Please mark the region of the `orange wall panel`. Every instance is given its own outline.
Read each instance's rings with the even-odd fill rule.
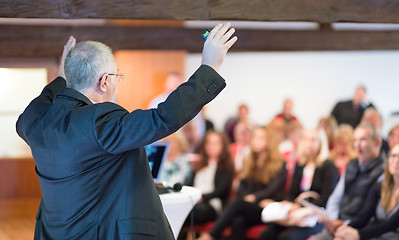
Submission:
[[[186,51],[118,51],[114,53],[118,65],[119,71],[125,75],[124,80],[118,84],[116,92],[116,103],[117,103],[130,111],[137,109],[147,109],[148,106],[152,98],[164,91],[164,82],[168,73],[175,72],[184,73],[185,68],[184,64],[186,55]]]

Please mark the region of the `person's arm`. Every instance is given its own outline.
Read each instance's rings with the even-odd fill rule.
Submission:
[[[116,154],[128,151],[156,141],[176,131],[193,118],[201,111],[202,107],[211,101],[223,90],[226,85],[225,80],[214,70],[219,68],[229,47],[235,42],[230,40],[226,42],[226,38],[231,36],[232,30],[226,32],[229,25],[225,25],[221,30],[219,25],[213,29],[205,42],[204,47],[202,64],[196,72],[191,76],[189,80],[181,85],[174,91],[170,94],[165,102],[159,104],[157,109],[141,110],[137,110],[129,113],[124,109],[112,103],[106,103],[98,104],[97,109],[93,116],[94,129],[93,130],[99,144],[105,151]]]
[[[234,174],[234,168],[232,165],[231,167],[223,171],[219,170],[216,171],[215,182],[215,188],[213,192],[206,194],[202,194],[202,199],[205,201],[209,201],[210,199],[217,198],[222,198],[227,195],[230,191]]]
[[[246,179],[240,179],[238,188],[236,193],[236,197],[238,198],[242,198],[246,195],[251,193],[249,186],[250,184],[248,180]]]
[[[25,110],[19,117],[16,124],[16,129],[18,134],[21,138],[25,140],[25,133],[23,132],[25,121],[32,121],[35,120],[31,118],[29,119],[24,119],[25,114],[28,114],[30,116],[37,116],[41,115],[45,111],[46,111],[48,107],[53,101],[58,92],[62,89],[66,87],[66,84],[64,72],[64,62],[67,55],[76,42],[75,38],[71,36],[68,41],[64,47],[64,49],[61,60],[59,68],[59,76],[54,80],[48,84],[47,84],[38,97],[31,101],[29,105],[30,107]],[[35,111],[30,114],[25,111]]]
[[[334,190],[328,199],[326,209],[328,215],[331,221],[332,220],[338,219],[339,212],[340,208],[340,203],[341,203],[344,192],[345,184],[345,176],[346,172],[344,172],[341,176]]]
[[[333,162],[327,160],[323,163],[322,170],[322,174],[321,176],[323,185],[319,194],[320,194],[319,198],[316,199],[311,201],[313,203],[321,207],[325,207],[329,197],[334,190],[335,187],[339,179],[339,173]]]
[[[360,230],[358,230],[360,238],[360,239],[365,240],[375,238],[380,236],[388,232],[397,230],[399,226],[399,211],[396,212],[396,213],[391,216],[388,220],[378,224],[371,227],[368,227],[364,229]]]
[[[350,220],[349,226],[353,227],[357,229],[360,229],[366,226],[374,215],[376,211],[378,204],[379,204],[381,187],[380,183],[376,182],[371,188],[368,192],[368,193],[363,206],[355,217]]]
[[[280,171],[270,183],[269,183],[267,188],[258,191],[254,193],[254,194],[256,198],[256,202],[258,202],[264,199],[272,199],[277,200],[279,199],[274,199],[275,197],[280,195],[279,193],[283,191],[287,173],[286,166],[285,162],[283,162],[282,167]]]
[[[345,225],[338,229],[336,235],[337,238],[350,239],[359,239],[364,240],[376,238],[386,233],[391,231],[395,231],[399,226],[399,211],[396,212],[385,221],[375,224],[376,225],[367,226],[370,220],[375,214],[380,199],[381,185],[377,182],[369,191],[364,205],[356,217],[352,219],[349,225]],[[353,236],[353,238],[348,238],[349,235]]]

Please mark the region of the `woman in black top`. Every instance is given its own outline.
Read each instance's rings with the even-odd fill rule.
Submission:
[[[222,209],[223,205],[227,203],[229,196],[234,174],[234,167],[228,147],[228,141],[226,136],[222,133],[212,131],[208,131],[205,136],[199,150],[199,160],[195,163],[192,178],[188,181],[188,185],[194,186],[202,191],[202,197],[199,201],[193,208],[192,212],[183,225],[187,227],[190,223],[191,215],[195,224],[202,224],[207,222],[216,220],[218,214]],[[186,239],[186,233],[180,233],[178,239]]]
[[[384,174],[384,178],[381,183],[376,183],[369,192],[365,203],[357,216],[350,221],[349,225],[343,225],[339,227],[335,234],[335,240],[382,239],[399,239],[399,144],[396,144],[391,150],[388,159]],[[374,216],[374,220],[370,221]]]
[[[289,213],[292,213],[301,208],[298,203],[294,203],[297,198],[307,198],[307,196],[313,196],[308,201],[321,207],[325,207],[328,199],[339,179],[339,174],[337,169],[332,161],[326,160],[328,156],[328,145],[326,136],[323,130],[319,129],[303,130],[299,145],[299,160],[296,165],[289,194],[285,202],[287,204],[292,204]],[[292,216],[289,214],[288,219],[281,224],[275,223],[268,224],[266,229],[262,233],[259,238],[263,240],[276,239],[283,240],[302,240],[322,230],[321,228],[302,227],[302,222],[292,222]]]
[[[243,168],[240,174],[240,185],[237,194],[237,199],[230,203],[224,211],[209,234],[203,234],[200,239],[203,240],[216,239],[220,238],[224,229],[229,226],[232,226],[232,235],[233,239],[245,239],[246,229],[250,226],[261,223],[261,213],[263,209],[259,205],[260,201],[266,199],[273,201],[281,199],[284,184],[286,175],[286,170],[285,165],[278,151],[278,147],[277,140],[269,127],[259,127],[254,130],[253,137],[251,141],[251,153],[244,159]]]

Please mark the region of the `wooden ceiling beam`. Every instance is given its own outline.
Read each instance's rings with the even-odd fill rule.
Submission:
[[[87,27],[65,26],[34,26],[0,25],[0,57],[56,57],[60,55],[64,45],[70,35],[75,36],[78,41],[91,40],[99,41],[108,45],[114,50],[184,50],[190,52],[201,52],[204,41],[200,35],[204,31],[200,29],[191,29],[180,27],[139,27],[117,26],[95,26]],[[283,31],[261,30],[250,30],[238,29],[236,33],[239,39],[231,51],[300,51],[345,50],[399,50],[399,31],[334,31],[330,30],[312,31]]]
[[[174,0],[119,0],[115,1],[103,0],[6,0],[0,0],[0,17],[11,18],[61,18],[66,19],[89,18],[112,19],[194,20],[235,20],[258,21],[312,21],[321,23],[346,22],[399,23],[399,0],[294,0],[252,0],[248,1],[238,0],[194,0],[190,1]]]

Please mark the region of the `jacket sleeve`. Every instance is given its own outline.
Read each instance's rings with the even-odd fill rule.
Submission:
[[[373,217],[376,211],[380,198],[380,184],[376,182],[369,191],[365,200],[365,203],[356,216],[350,220],[350,224],[349,225],[357,229],[363,228],[364,227],[368,224],[369,220]]]
[[[320,181],[322,181],[322,187],[320,193],[320,197],[317,199],[311,202],[321,207],[325,207],[327,203],[329,197],[332,193],[339,179],[339,174],[338,170],[332,161],[328,160],[326,160],[323,164],[322,168],[322,172]]]
[[[290,189],[287,196],[283,199],[289,201],[294,202],[295,198],[300,194],[300,182],[302,178],[302,176],[303,168],[298,164],[300,163],[296,163],[293,175]]]
[[[274,199],[281,195],[280,193],[283,191],[287,173],[286,169],[286,165],[283,161],[282,167],[280,171],[268,185],[267,188],[257,191],[254,194],[256,198],[256,201],[260,201],[264,199],[268,199],[269,198],[275,200],[280,200],[278,199]]]
[[[134,149],[148,144],[158,140],[176,131],[199,113],[203,106],[212,100],[222,91],[226,84],[223,78],[209,66],[203,65],[190,77],[188,82],[184,83],[171,93],[165,102],[159,104],[157,109],[141,110],[136,110],[130,113],[120,107],[115,107],[115,104],[110,103],[96,104],[98,105],[93,117],[94,127],[94,133],[100,146],[109,153],[120,153]]]
[[[370,239],[377,238],[385,233],[393,231],[396,231],[398,227],[399,217],[399,211],[396,212],[396,213],[389,217],[389,219],[385,221],[371,227],[368,227],[359,231],[360,239],[365,240]]]
[[[251,190],[249,186],[250,186],[249,181],[246,179],[240,179],[238,188],[236,193],[236,197],[238,198],[242,198],[246,195],[251,193],[251,191],[249,190]]]
[[[43,112],[45,112],[53,101],[58,92],[62,89],[66,87],[66,81],[62,77],[58,77],[48,84],[42,91],[40,95],[33,100],[25,110],[19,117],[16,124],[16,130],[19,136],[26,141],[25,138],[25,132],[26,130],[24,126],[29,126],[28,121],[35,121],[35,116],[39,117]],[[29,118],[25,118],[28,114]]]

